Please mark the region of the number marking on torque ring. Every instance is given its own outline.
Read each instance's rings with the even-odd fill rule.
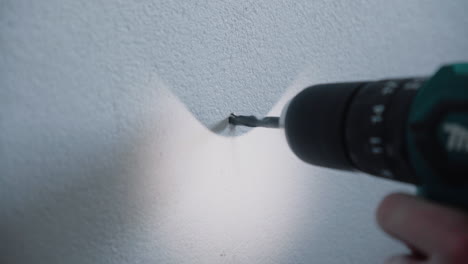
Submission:
[[[369,141],[371,145],[371,150],[372,154],[382,154],[383,150],[383,147],[381,146],[382,140],[380,137],[371,137],[370,136]]]
[[[371,137],[369,140],[371,144],[376,145],[380,144],[381,142],[382,144],[382,139],[379,137]]]
[[[371,150],[373,154],[382,154],[383,152],[383,148],[381,147],[372,147]]]
[[[388,169],[385,169],[381,170],[381,175],[384,177],[388,178],[392,178],[394,177],[393,173],[389,170]]]
[[[393,93],[398,86],[396,82],[392,81],[390,81],[385,83],[383,88],[382,89],[382,94],[384,95],[388,95]]]
[[[418,90],[424,81],[425,80],[420,79],[417,79],[413,80],[409,82],[404,85],[404,89],[409,90]]]
[[[384,112],[385,108],[386,107],[382,104],[378,104],[380,105],[375,105],[372,107],[373,113],[373,114],[371,117],[371,122],[374,124],[378,123],[383,121],[382,113]]]

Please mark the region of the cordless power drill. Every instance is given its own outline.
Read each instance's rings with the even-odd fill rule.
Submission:
[[[418,185],[418,194],[429,199],[468,210],[468,63],[443,66],[433,76],[426,78],[408,78],[358,82],[320,84],[306,88],[297,95],[285,106],[281,117],[266,117],[258,120],[255,116],[240,116],[232,114],[229,118],[229,124],[255,127],[263,127],[284,128],[289,146],[298,157],[307,163],[330,168],[352,171],[358,170],[375,176]]]

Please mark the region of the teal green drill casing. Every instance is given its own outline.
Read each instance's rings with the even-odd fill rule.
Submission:
[[[419,194],[432,200],[468,209],[468,63],[444,66],[420,88],[411,106],[406,130],[407,136],[407,151],[410,164],[415,174],[420,180]]]

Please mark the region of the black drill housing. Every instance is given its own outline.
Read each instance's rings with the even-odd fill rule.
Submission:
[[[405,146],[405,128],[411,104],[420,86],[424,83],[424,79],[413,78],[411,79],[398,79],[373,82],[359,82],[320,84],[308,87],[291,100],[285,114],[285,130],[288,143],[295,154],[304,161],[314,165],[343,170],[359,170],[376,176],[409,183],[419,184],[419,180],[411,170],[409,164]]]

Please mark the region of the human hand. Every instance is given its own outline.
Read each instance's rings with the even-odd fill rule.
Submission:
[[[380,204],[377,210],[377,222],[386,233],[408,245],[411,253],[406,255],[394,256],[387,260],[387,264],[468,264],[468,214],[459,210],[441,205],[410,195],[398,193],[387,196]]]

